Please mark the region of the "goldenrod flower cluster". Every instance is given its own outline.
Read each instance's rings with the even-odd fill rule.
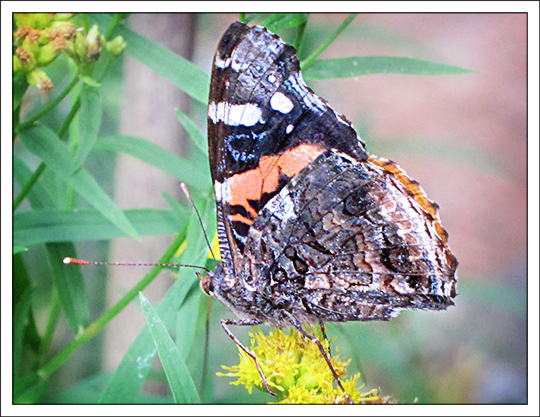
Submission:
[[[273,330],[267,336],[255,327],[251,337],[251,351],[256,355],[265,376],[268,387],[273,391],[278,394],[275,403],[284,404],[347,404],[348,402],[342,390],[336,386],[333,375],[316,344],[306,338],[294,328],[288,334],[280,329]],[[374,404],[385,403],[388,399],[381,397],[375,388],[364,393],[357,388],[357,382],[360,377],[359,373],[347,378],[346,369],[350,361],[343,362],[336,356],[332,356],[330,360],[346,392],[354,403]],[[260,375],[252,358],[239,348],[240,358],[239,364],[231,367],[223,366],[229,373],[218,373],[218,375],[238,378],[230,384],[237,385],[244,385],[251,395],[254,386],[259,389],[266,392]],[[327,352],[330,342],[324,337],[318,337]],[[314,334],[321,336],[318,330]]]

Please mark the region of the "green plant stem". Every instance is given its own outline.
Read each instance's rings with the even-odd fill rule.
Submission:
[[[113,19],[113,20],[110,25],[106,32],[105,37],[106,40],[110,40],[110,37],[113,31],[120,22],[122,18],[121,14],[117,13],[115,13]]]
[[[18,126],[17,130],[20,131],[24,130],[43,117],[47,113],[55,107],[68,95],[70,91],[74,88],[78,81],[78,77],[76,75],[69,84],[59,96],[48,104],[44,109],[34,116],[28,120],[24,122]]]
[[[18,194],[13,203],[13,211],[15,211],[33,187],[39,178],[46,167],[46,164],[42,162],[34,172],[30,178],[24,186],[20,193]]]
[[[332,35],[325,41],[307,58],[301,63],[301,68],[304,69],[313,63],[318,56],[327,48],[352,21],[356,17],[358,13],[351,13],[344,21]]]
[[[47,378],[69,359],[74,352],[96,335],[138,295],[138,293],[148,286],[157,276],[164,267],[158,266],[154,266],[134,287],[127,292],[121,300],[120,300],[93,323],[89,325],[86,329],[57,355],[50,361],[41,368],[38,372],[43,378]],[[185,237],[183,234],[179,234],[159,261],[159,263],[169,263],[173,256]]]
[[[70,111],[59,130],[58,130],[57,135],[61,140],[62,138],[69,128],[69,126],[73,120],[80,107],[81,103],[80,94],[75,101]]]

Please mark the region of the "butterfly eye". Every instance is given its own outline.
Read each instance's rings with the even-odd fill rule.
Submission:
[[[200,286],[203,291],[207,294],[211,296],[213,296],[213,279],[214,273],[210,272],[206,275],[204,276],[198,272],[197,275],[200,281]]]

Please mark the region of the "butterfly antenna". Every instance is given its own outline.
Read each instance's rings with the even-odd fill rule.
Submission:
[[[190,195],[186,185],[183,183],[181,183],[180,187],[188,199],[194,209],[197,216],[203,232],[204,237],[210,252],[214,261],[215,264],[216,262],[216,258],[213,251],[207,235],[204,226],[202,219],[198,210],[195,204]]]
[[[98,265],[121,266],[150,266],[173,267],[185,267],[205,270],[206,272],[210,272],[207,268],[200,266],[184,264],[157,263],[137,262],[109,262],[87,261],[69,257],[63,259],[63,264],[93,265]]]

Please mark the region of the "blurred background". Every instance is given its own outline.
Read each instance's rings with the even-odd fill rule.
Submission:
[[[312,89],[352,122],[372,153],[396,161],[440,206],[441,221],[449,234],[449,244],[459,261],[457,305],[444,312],[405,312],[390,323],[347,323],[329,326],[329,336],[335,336],[340,358],[351,358],[350,373],[360,371],[368,388],[380,387],[382,395],[392,395],[399,403],[465,403],[527,403],[527,14],[382,14],[361,14],[319,58],[373,55],[413,57],[475,70],[465,75],[430,77],[386,74],[310,82]],[[175,107],[191,114],[206,131],[204,108],[134,59],[126,56],[104,102],[121,115],[118,122],[122,133],[143,137],[182,157],[187,139],[174,113]],[[239,16],[231,14],[130,15],[127,25],[133,30],[192,61],[209,73],[215,48],[223,32]],[[57,401],[97,374],[114,370],[145,322],[138,303],[133,303],[92,342],[76,353],[56,374]],[[114,160],[104,158],[94,161],[121,209],[148,207],[168,208],[162,191],[181,198],[176,180],[128,156],[120,156],[113,173]],[[215,301],[210,319],[210,341],[207,385],[212,387],[206,401],[236,403],[272,400],[260,392],[248,397],[244,388],[228,385],[229,379],[215,376],[222,366],[237,364],[237,348],[220,328],[219,319],[233,316]],[[145,237],[142,243],[117,238],[109,248],[93,241],[78,245],[79,256],[94,259],[157,261],[171,241],[171,236]],[[95,295],[93,318],[107,305],[111,305],[146,272],[143,268],[86,269],[88,289]],[[347,18],[346,14],[313,14],[308,22],[304,52],[308,54]],[[157,303],[172,283],[172,274],[163,273],[144,293]],[[166,398],[169,394],[156,360],[156,377],[145,385],[145,392]],[[66,329],[65,340],[60,333],[55,341],[60,349],[70,337]],[[246,342],[249,329],[234,329],[236,335]]]

